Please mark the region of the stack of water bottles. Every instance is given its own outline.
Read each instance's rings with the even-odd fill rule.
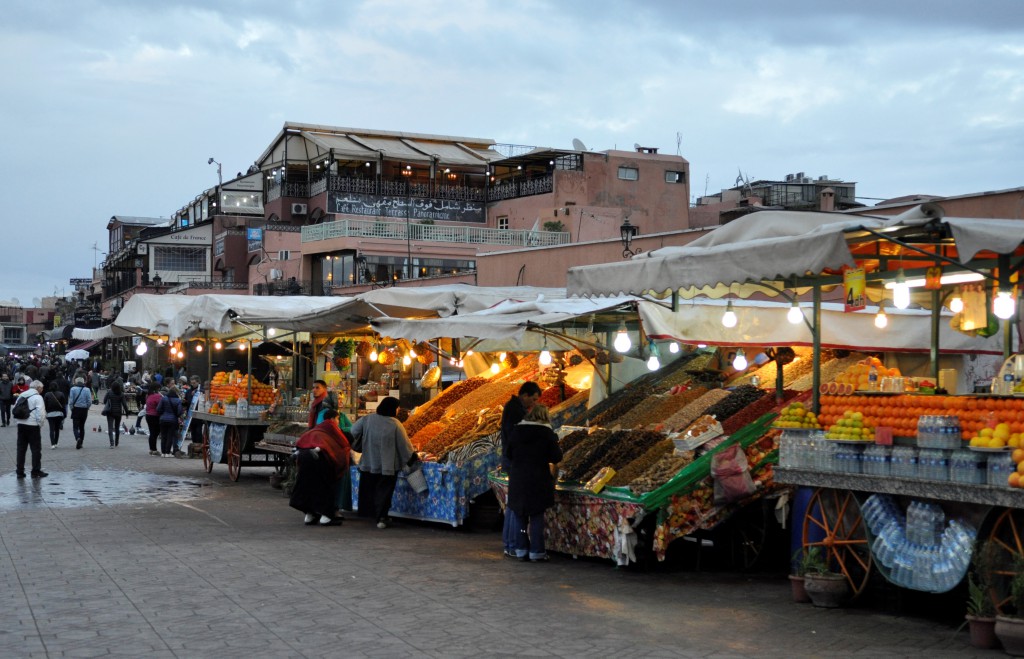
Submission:
[[[958,483],[981,484],[987,484],[987,454],[966,450],[952,451],[949,467],[950,480]]]
[[[948,449],[956,449],[961,447],[961,427],[959,417],[954,415],[923,415],[918,418],[917,431],[917,446],[921,448]]]
[[[918,448],[909,446],[894,446],[891,451],[890,460],[890,472],[892,476],[903,478],[917,478],[918,474]]]
[[[868,498],[862,508],[862,514],[869,529],[875,537],[872,547],[873,557],[889,570],[889,579],[897,585],[927,592],[945,592],[956,586],[964,576],[969,564],[976,532],[969,524],[953,518],[946,524],[944,511],[937,504],[912,501],[905,516],[889,495],[875,494]]]
[[[1006,452],[994,453],[989,454],[987,462],[987,484],[1003,487],[1007,486],[1009,474],[1017,468],[1017,464],[1013,461],[1011,452],[1007,451]]]
[[[938,481],[948,481],[950,477],[949,470],[950,456],[952,452],[940,449],[930,448],[921,448],[918,452],[918,459],[917,478],[922,479]]]
[[[862,459],[862,473],[871,475],[884,476],[890,476],[890,452],[891,450],[889,446],[870,444],[864,448]]]
[[[826,471],[833,471],[835,443],[826,440],[822,431],[798,430],[785,430],[780,437],[780,450],[779,463],[781,467]]]

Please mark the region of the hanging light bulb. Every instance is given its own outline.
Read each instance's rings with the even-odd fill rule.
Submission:
[[[678,353],[680,349],[678,343],[673,341],[674,342],[670,342],[669,347],[669,352],[673,354],[674,354]]]
[[[545,366],[549,366],[552,362],[552,357],[550,351],[548,350],[547,337],[545,334],[544,343],[542,349],[539,356],[539,361],[540,365]]]
[[[657,347],[654,343],[650,343],[650,356],[646,363],[648,370],[653,371],[658,370],[661,366]]]
[[[409,358],[416,358],[418,355],[413,347],[410,347],[408,354]]]
[[[999,318],[1005,320],[1012,318],[1015,313],[1016,303],[1010,291],[999,291],[993,302],[993,313]]]
[[[246,342],[244,341],[240,341],[238,345],[238,349],[243,352],[246,348]]]
[[[411,364],[412,360],[411,356],[407,353],[403,358],[402,362],[404,367],[405,366],[409,366]]]
[[[874,326],[879,329],[883,329],[887,327],[888,323],[888,319],[886,314],[882,305],[880,303],[879,308],[874,320]]]
[[[963,300],[958,291],[949,299],[949,308],[951,312],[956,313],[961,313],[964,307]]]
[[[792,324],[798,324],[803,321],[804,317],[798,302],[794,300],[792,305],[787,314],[787,320]]]
[[[737,370],[737,371],[741,371],[747,368],[748,364],[743,348],[741,348],[736,351],[735,357],[732,363],[733,368]]]
[[[222,342],[218,340],[218,341],[215,342],[214,347],[217,351],[223,348],[223,346]]]
[[[195,348],[196,352],[200,352],[201,353],[204,349],[203,344],[199,343],[198,343]]]
[[[156,342],[158,346],[163,346],[165,342],[164,341],[162,338],[158,338]]]
[[[146,342],[141,339],[135,350],[136,354],[139,356],[145,355],[148,350],[148,346]]]
[[[474,354],[473,350],[468,350],[465,354],[466,357],[472,356]]]
[[[624,353],[628,351],[632,344],[625,325],[624,321],[621,321],[619,329],[613,343],[613,347],[620,353]]]
[[[276,334],[276,328],[271,327],[267,329],[267,336],[270,337],[274,337]]]
[[[737,317],[733,309],[732,301],[730,300],[727,305],[726,310],[721,319],[722,325],[728,328],[732,328],[736,326],[738,321]]]
[[[372,362],[377,361],[378,357],[378,352],[375,344],[371,349],[370,353],[368,355],[368,360]]]
[[[892,287],[893,295],[893,302],[894,306],[900,309],[906,309],[910,303],[910,289],[906,282],[902,267],[897,274],[895,282]]]
[[[503,362],[505,361],[507,356],[506,352],[500,352],[498,358],[499,362]]]
[[[500,366],[498,362],[494,361],[490,366],[490,370],[493,374],[497,374],[500,370]]]

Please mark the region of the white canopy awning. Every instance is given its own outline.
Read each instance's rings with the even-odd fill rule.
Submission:
[[[330,310],[340,308],[351,302],[352,298],[343,297],[273,296],[258,296],[209,294],[192,297],[188,305],[179,310],[169,324],[169,334],[172,339],[187,338],[198,335],[205,331],[215,334],[227,334],[237,331],[237,324],[269,326],[291,329],[309,330],[298,326],[302,318],[313,318]]]
[[[643,301],[639,303],[639,314],[645,331],[650,337],[661,340],[676,340],[684,343],[735,346],[746,345],[769,346],[813,346],[810,330],[806,323],[790,324],[786,318],[791,305],[764,301],[736,300],[732,302],[738,321],[734,328],[723,327],[721,320],[727,303],[721,300],[702,300],[698,302],[683,302],[677,313],[658,303]],[[873,326],[877,307],[846,314],[841,303],[822,303],[821,345],[825,348],[868,351],[926,352],[930,350],[931,324],[931,311],[885,308],[889,326],[882,330]],[[941,352],[985,354],[1002,354],[1002,335],[987,338],[973,337],[954,330],[949,326],[950,314],[944,313],[940,323],[939,347]],[[803,310],[806,316],[810,316],[811,309],[808,304]]]
[[[383,336],[415,342],[428,341],[439,337],[463,339],[477,339],[488,342],[482,350],[541,350],[545,340],[543,335],[530,336],[527,331],[531,326],[540,327],[562,324],[575,319],[635,302],[637,298],[630,296],[613,298],[557,298],[551,299],[543,298],[527,301],[507,299],[489,308],[470,313],[431,319],[407,319],[385,318],[376,319],[370,324]],[[587,327],[584,322],[578,329],[581,335]],[[562,349],[565,347],[551,343],[551,349]]]
[[[542,297],[546,300],[563,299],[567,297],[565,288],[513,287],[483,287],[466,284],[450,284],[425,287],[390,287],[373,290],[359,295],[359,299],[372,304],[382,309],[417,309],[431,312],[418,315],[423,316],[435,315],[441,317],[470,313],[491,307],[504,301],[532,301]],[[391,313],[387,315],[410,317],[416,314],[404,314]]]
[[[942,218],[941,209],[933,204],[925,204],[898,216],[887,218],[811,212],[763,211],[746,215],[682,247],[668,247],[639,254],[628,261],[571,268],[568,273],[568,293],[572,295],[661,294],[678,290],[683,297],[702,295],[720,297],[730,292],[730,285],[778,281],[786,278],[820,274],[856,264],[847,242],[847,234],[862,229],[889,231],[936,221],[947,225],[955,240],[960,260],[965,262],[983,249],[1005,254],[1014,251],[1024,240],[1024,221],[964,218]]]
[[[192,302],[193,297],[174,294],[163,295],[147,294],[135,294],[127,300],[118,315],[110,325],[95,329],[74,329],[72,335],[74,339],[89,340],[100,340],[108,338],[117,338],[138,335],[167,335],[169,322],[180,310]]]

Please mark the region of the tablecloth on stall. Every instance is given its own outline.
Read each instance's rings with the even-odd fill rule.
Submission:
[[[390,511],[391,515],[437,522],[445,522],[455,526],[461,525],[468,516],[470,503],[478,496],[489,490],[488,473],[498,465],[499,460],[497,451],[476,455],[462,462],[423,462],[422,466],[429,490],[422,494],[416,493],[408,483],[403,472],[399,476]],[[358,509],[358,496],[359,474],[357,466],[352,466],[352,492],[353,506]]]

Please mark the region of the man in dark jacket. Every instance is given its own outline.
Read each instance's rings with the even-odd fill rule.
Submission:
[[[2,418],[2,427],[10,426],[11,416],[11,407],[14,399],[13,390],[13,384],[8,373],[4,372],[0,378],[0,418]]]
[[[502,454],[501,463],[504,471],[508,473],[510,464],[507,458],[508,443],[516,426],[536,403],[542,393],[538,384],[534,382],[526,382],[521,386],[517,395],[512,396],[503,409],[501,424],[501,434]],[[519,524],[513,511],[506,504],[503,529],[504,555],[508,558],[518,558],[516,553],[519,531]]]

